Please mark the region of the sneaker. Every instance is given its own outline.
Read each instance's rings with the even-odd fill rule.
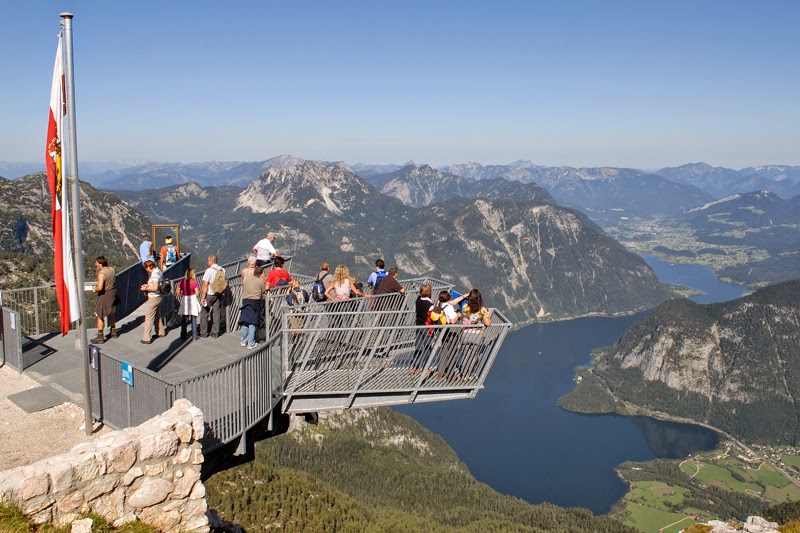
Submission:
[[[153,343],[153,341],[152,339],[148,341],[144,340],[140,340],[140,343],[143,344],[148,344],[148,345]]]
[[[252,345],[247,345],[247,349],[252,350],[250,349],[255,349],[257,346],[257,344],[250,344]]]
[[[240,346],[243,347],[247,346],[247,343],[242,341],[241,343],[240,341]]]
[[[118,334],[116,330],[117,329],[111,329],[111,331],[109,337],[114,339],[118,338]]]
[[[104,337],[105,336],[99,335],[94,338],[90,339],[89,343],[90,342],[94,344],[102,344],[106,341]]]

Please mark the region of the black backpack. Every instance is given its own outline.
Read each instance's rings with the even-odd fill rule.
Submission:
[[[317,302],[320,302],[326,300],[325,294],[325,290],[323,280],[331,274],[327,271],[325,274],[315,280],[311,287],[311,299]]]

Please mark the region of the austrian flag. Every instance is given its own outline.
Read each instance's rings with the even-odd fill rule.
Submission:
[[[62,49],[63,36],[59,36],[58,45],[53,76],[45,158],[49,188],[52,198],[52,229],[54,241],[54,270],[57,298],[61,314],[61,333],[66,336],[72,322],[80,319],[79,300],[76,285],[76,279],[72,249],[68,198],[62,172],[62,142],[63,123],[66,110],[64,73]]]

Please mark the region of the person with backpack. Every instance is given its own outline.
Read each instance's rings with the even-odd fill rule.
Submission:
[[[283,268],[284,264],[284,259],[277,255],[273,260],[274,264],[272,269],[267,276],[265,284],[266,290],[277,287],[287,285],[293,280],[289,272]]]
[[[160,267],[162,271],[170,267],[179,260],[180,256],[177,246],[173,244],[173,238],[171,235],[167,235],[165,239],[165,245],[162,246],[160,250]]]
[[[145,306],[144,332],[141,344],[151,344],[153,340],[152,332],[154,324],[156,328],[156,333],[155,337],[161,337],[165,336],[165,329],[160,317],[160,307],[163,296],[161,290],[162,284],[164,280],[162,273],[157,267],[154,261],[145,261],[143,265],[144,269],[148,272],[149,276],[148,282],[140,286],[140,290],[146,293],[147,299]]]
[[[224,269],[217,264],[218,259],[217,255],[212,254],[207,258],[208,266],[202,278],[201,301],[202,308],[201,310],[200,329],[199,336],[204,339],[210,335],[213,338],[219,337],[222,308],[222,301],[227,284],[225,276]],[[211,331],[208,330],[209,314],[211,319]]]
[[[396,293],[405,294],[405,288],[397,281],[398,273],[398,266],[392,266],[388,271],[387,275],[380,280],[372,294],[379,295]]]
[[[372,294],[375,294],[379,287],[382,280],[387,276],[387,272],[384,270],[385,266],[384,260],[380,258],[375,261],[375,270],[369,276],[367,280],[367,285],[372,288]]]
[[[325,301],[326,299],[325,293],[330,285],[333,276],[330,272],[330,265],[326,260],[321,264],[321,268],[311,288],[311,299],[317,302]]]

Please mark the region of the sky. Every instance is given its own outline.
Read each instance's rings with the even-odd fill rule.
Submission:
[[[501,164],[523,159],[545,166],[614,166],[653,169],[699,161],[732,168],[769,164],[800,164],[800,1],[572,1],[326,1],[278,2],[262,0],[225,2],[59,0],[3,1],[0,33],[0,161],[25,162],[43,158],[50,87],[61,11],[73,12],[78,152],[81,161],[260,161],[282,154],[313,160],[401,164],[410,160],[435,165],[469,162]]]

